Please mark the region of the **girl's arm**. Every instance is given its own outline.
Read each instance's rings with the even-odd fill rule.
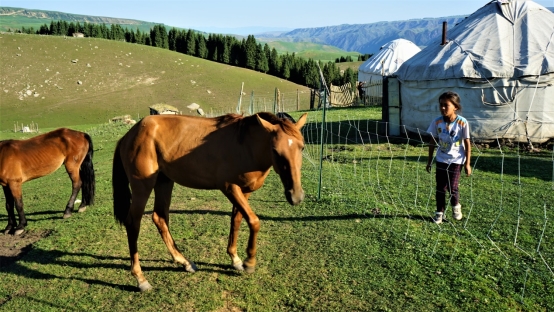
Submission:
[[[435,146],[436,142],[432,135],[429,142],[429,148],[428,161],[426,167],[427,172],[431,172],[432,163]]]
[[[471,163],[471,143],[469,138],[465,139],[464,140],[464,145],[466,154],[466,158],[465,165],[464,165],[467,176],[469,176],[472,174]]]

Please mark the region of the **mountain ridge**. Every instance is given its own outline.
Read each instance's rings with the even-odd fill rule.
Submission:
[[[260,37],[264,40],[275,40],[297,42],[310,42],[335,46],[346,51],[355,51],[363,54],[368,53],[375,53],[386,43],[392,40],[401,38],[409,40],[421,48],[425,47],[432,44],[440,44],[442,29],[442,23],[446,20],[448,29],[450,29],[471,14],[432,18],[413,19],[397,21],[383,21],[365,24],[346,24],[331,26],[312,28],[300,28],[272,37]],[[547,9],[554,13],[554,7],[547,7]]]
[[[97,23],[116,24],[125,25],[152,24],[164,24],[162,23],[149,22],[131,19],[97,16],[86,15],[67,13],[56,11],[39,10],[22,8],[8,7],[0,7],[0,16],[12,16],[14,15],[32,18],[54,20],[64,20],[70,22],[80,22]]]
[[[365,24],[347,24],[310,28],[299,28],[289,31],[281,32],[267,32],[256,35],[256,39],[263,41],[306,42],[333,46],[349,52],[358,52],[362,54],[371,53],[376,53],[382,45],[392,40],[401,38],[409,40],[421,48],[434,44],[438,44],[442,30],[442,23],[446,20],[449,30],[469,15],[454,16],[403,20],[397,21],[383,21]],[[6,27],[8,16],[19,16],[32,19],[35,25],[43,24],[50,20],[63,20],[77,22],[116,24],[123,26],[135,26],[144,31],[157,24],[164,24],[130,19],[81,15],[61,12],[7,7],[0,7],[0,26]],[[547,9],[554,13],[554,7],[548,7]],[[170,28],[173,26],[165,25]]]

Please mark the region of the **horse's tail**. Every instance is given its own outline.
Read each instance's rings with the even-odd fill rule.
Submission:
[[[82,183],[82,197],[85,204],[90,205],[94,205],[95,189],[95,174],[92,160],[93,156],[93,145],[91,137],[86,133],[83,135],[88,142],[89,147],[86,155],[81,165],[79,173]]]
[[[130,209],[131,201],[131,194],[129,186],[129,181],[124,168],[120,150],[121,143],[123,139],[122,139],[117,143],[113,159],[112,178],[112,182],[114,206],[114,215],[117,221],[123,225],[126,220]]]

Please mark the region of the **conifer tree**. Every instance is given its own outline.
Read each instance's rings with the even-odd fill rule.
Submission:
[[[177,51],[177,41],[178,33],[177,29],[173,27],[174,28],[171,28],[168,34],[168,46],[169,50],[173,51]]]
[[[205,59],[207,58],[208,52],[206,45],[206,40],[203,34],[199,33],[198,33],[196,37],[196,54],[194,54],[198,57]]]
[[[231,59],[231,38],[228,36],[224,36],[222,44],[223,48],[221,53],[221,57],[220,61],[225,64],[229,64]]]
[[[246,68],[252,69],[256,69],[256,60],[257,48],[255,39],[253,35],[249,35],[246,40],[244,46],[244,50],[245,64]]]
[[[189,29],[186,35],[186,54],[189,55],[194,56],[196,53],[196,37],[194,33],[191,29]]]
[[[271,53],[269,59],[269,72],[271,75],[278,76],[280,75],[281,67],[281,59],[277,52],[275,48],[272,48]]]
[[[265,52],[260,43],[256,47],[256,70],[265,73],[267,73],[269,69],[268,60]]]

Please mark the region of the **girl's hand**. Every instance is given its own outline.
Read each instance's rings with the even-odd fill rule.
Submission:
[[[431,168],[432,170],[431,164],[427,164],[426,167],[426,171],[429,173],[431,173]]]
[[[466,175],[469,177],[470,175],[471,177],[472,171],[470,164],[466,163],[465,166]]]

